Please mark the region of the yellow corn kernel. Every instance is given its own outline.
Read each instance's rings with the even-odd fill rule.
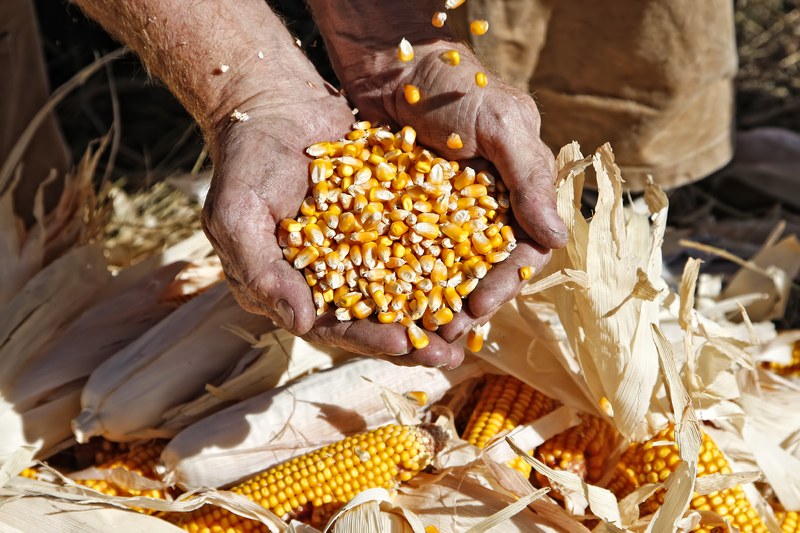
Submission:
[[[335,291],[332,287],[322,293],[324,303],[329,303],[333,302],[335,295]],[[328,273],[331,274],[339,274],[337,273]]]
[[[402,207],[405,211],[409,211],[409,212],[413,210],[414,203],[414,199],[408,194],[404,194],[403,196],[402,194],[401,201]]]
[[[556,402],[513,377],[487,374],[485,384],[479,393],[478,400],[463,434],[463,439],[481,449],[500,432],[510,430],[520,425],[531,423],[554,410],[556,406]],[[509,466],[518,470],[528,477],[532,469],[521,457],[510,461]]]
[[[462,296],[466,296],[470,294],[474,289],[477,285],[478,281],[477,279],[471,279],[459,284],[456,288],[457,292]]]
[[[465,241],[469,236],[469,232],[457,225],[452,223],[449,223],[442,225],[441,230],[445,235],[457,243],[461,243]]]
[[[432,167],[432,155],[427,150],[423,150],[417,159],[415,163],[415,169],[419,172],[426,174],[430,172]],[[426,198],[420,198],[418,199],[428,199]]]
[[[460,62],[460,54],[454,50],[450,50],[439,55],[439,59],[444,63],[451,66],[457,66]]]
[[[412,46],[404,37],[400,43],[398,47],[398,57],[400,61],[406,62],[411,61],[414,57],[414,51]]]
[[[431,310],[435,312],[441,309],[444,303],[444,288],[440,285],[435,285],[431,290],[428,296],[429,301],[428,305]]]
[[[392,187],[394,190],[401,191],[407,187],[411,181],[410,176],[406,172],[402,171],[395,175],[395,177],[392,181]]]
[[[442,12],[436,12],[432,18],[432,25],[437,28],[442,28],[444,25],[447,17],[446,13]]]
[[[421,321],[422,325],[425,330],[433,332],[437,331],[439,326],[433,322],[433,313],[431,309],[427,309],[423,315]]]
[[[460,191],[466,187],[472,185],[475,181],[475,173],[473,169],[467,166],[454,180],[453,184],[456,189]],[[458,208],[463,210],[463,207],[459,204]]]
[[[321,157],[327,155],[330,149],[330,143],[326,141],[313,144],[306,149],[306,153],[314,157]]]
[[[343,232],[347,233],[353,231],[356,227],[356,219],[353,213],[347,212],[343,213],[339,219],[338,229]]]
[[[475,35],[481,35],[485,34],[488,30],[489,23],[485,20],[473,20],[470,25],[470,31]]]
[[[501,235],[498,233],[489,239],[491,244],[492,248],[497,249],[502,247],[504,242]]]
[[[396,237],[399,237],[409,231],[409,227],[405,223],[400,221],[395,221],[390,226],[390,234]]]
[[[355,242],[365,243],[368,242],[372,242],[378,239],[378,233],[375,231],[363,231],[351,234],[351,240]]]
[[[463,143],[459,134],[455,133],[451,133],[448,137],[446,143],[449,148],[455,150],[463,148]]]
[[[336,301],[337,306],[342,307],[349,308],[351,307],[361,300],[362,296],[363,296],[361,292],[348,292]]]
[[[467,209],[475,205],[477,201],[475,198],[459,198],[457,201],[457,209]]]
[[[447,279],[447,267],[445,263],[441,260],[437,259],[434,263],[433,267],[430,273],[430,279],[434,284],[446,281]]]
[[[474,183],[463,188],[460,192],[462,196],[466,197],[475,198],[479,198],[487,195],[487,189],[485,185]]]
[[[468,259],[474,256],[472,252],[471,243],[470,241],[465,239],[465,240],[457,244],[454,248],[454,250],[457,256],[464,259]]]
[[[407,264],[400,267],[397,271],[397,277],[402,280],[407,282],[412,283],[416,280],[417,274],[412,267]]]
[[[493,264],[504,261],[510,254],[507,252],[501,251],[496,252],[490,252],[485,255],[486,261]]]
[[[390,165],[385,162],[382,162],[377,165],[376,169],[376,173],[377,179],[383,182],[391,181],[395,178],[396,174],[394,170]],[[393,198],[393,193],[386,191],[389,192]]]
[[[502,236],[504,240],[511,242],[517,241],[516,240],[515,235],[513,230],[509,225],[508,227],[507,225],[502,227],[500,231]]]
[[[519,273],[521,280],[529,280],[532,276],[534,272],[534,268],[529,266],[525,266],[527,267],[522,267],[519,269]]]
[[[404,394],[404,396],[407,400],[419,407],[424,407],[427,402],[427,393],[423,391],[410,391]]]
[[[316,260],[320,255],[318,250],[313,246],[308,246],[301,251],[294,259],[294,266],[296,269],[300,269],[304,268]]]
[[[475,76],[475,81],[477,86],[482,88],[486,86],[488,84],[488,80],[486,75],[482,72],[478,72]]]
[[[478,231],[472,235],[472,244],[475,250],[480,254],[486,254],[492,250],[492,244],[486,236],[482,231]]]
[[[431,213],[421,213],[417,214],[417,223],[424,223],[437,224],[439,221],[440,215],[435,213]]]
[[[444,294],[445,300],[450,308],[455,312],[461,312],[463,304],[462,298],[457,292],[456,288],[450,287],[446,287],[444,290]]]
[[[376,307],[374,300],[370,299],[365,300],[361,300],[356,303],[352,306],[351,311],[356,318],[361,319],[367,318],[370,315],[375,311]]]
[[[313,196],[308,196],[301,205],[300,212],[305,216],[316,216],[316,207],[315,202]]]
[[[348,140],[354,141],[364,136],[364,131],[355,130],[350,132],[344,137]]]
[[[425,348],[429,343],[429,339],[426,333],[416,325],[412,323],[408,328],[407,332],[410,340],[414,348],[419,350]]]
[[[289,232],[298,232],[302,230],[302,224],[292,219],[286,219],[280,220],[280,227],[284,229]]]
[[[284,258],[289,262],[293,262],[293,261],[299,253],[300,249],[296,247],[289,246],[283,249]]]
[[[436,239],[439,235],[439,227],[435,224],[430,223],[418,222],[413,228],[414,232],[415,232],[427,239]]]
[[[385,324],[389,324],[395,322],[398,316],[397,311],[387,311],[378,313],[378,318],[379,322]]]
[[[453,317],[453,313],[451,309],[447,307],[443,307],[438,311],[433,314],[433,323],[437,325],[444,325],[452,321]]]
[[[373,293],[372,294],[374,302],[378,309],[382,312],[386,312],[388,309],[388,302],[387,298],[382,290],[378,290]]]
[[[406,152],[410,152],[414,150],[415,146],[416,136],[417,135],[415,130],[409,126],[402,127],[400,134],[401,142],[401,146],[402,150]]]
[[[481,326],[474,326],[469,332],[467,336],[467,348],[473,352],[477,352],[481,351],[483,343],[483,332]]]
[[[446,267],[452,267],[454,263],[455,259],[455,253],[453,249],[444,248],[441,253],[441,258]]]

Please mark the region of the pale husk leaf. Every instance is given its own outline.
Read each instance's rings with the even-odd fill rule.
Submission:
[[[616,499],[612,493],[607,490],[587,483],[577,475],[570,472],[553,470],[533,457],[529,455],[510,438],[506,437],[509,446],[539,473],[545,476],[559,488],[578,493],[585,498],[594,514],[598,517],[619,526],[622,524]]]
[[[83,390],[81,398],[82,413],[73,421],[73,429],[79,441],[84,442],[91,436],[101,435],[111,440],[130,441],[149,436],[148,430],[156,427],[161,423],[164,412],[202,393],[205,384],[217,378],[249,349],[248,343],[232,334],[219,331],[222,324],[232,324],[263,332],[275,328],[274,324],[266,318],[248,313],[240,308],[225,284],[218,284],[184,305],[131,344],[108,359],[93,372]],[[130,410],[130,405],[138,405],[135,410]]]

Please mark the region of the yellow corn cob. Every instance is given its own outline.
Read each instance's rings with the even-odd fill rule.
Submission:
[[[362,434],[351,437],[273,468],[229,490],[255,501],[285,520],[296,519],[317,527],[324,526],[332,514],[359,493],[367,489],[380,487],[392,490],[400,481],[406,481],[426,468],[444,443],[445,433],[437,426],[426,424],[418,426],[390,425]],[[265,528],[247,529],[260,526],[217,507],[207,505],[193,512],[168,515],[167,519],[191,532],[230,531],[269,531]]]
[[[426,327],[431,330],[450,321],[450,314],[460,313],[465,299],[495,263],[505,260],[517,244],[510,222],[507,188],[487,172],[477,173],[468,166],[460,171],[457,162],[445,160],[416,144],[417,132],[407,125],[396,133],[359,122],[344,141],[315,143],[305,151],[314,158],[309,169],[314,186],[301,207],[302,217],[281,220],[277,235],[286,259],[303,271],[308,285],[312,287],[318,315],[330,308],[339,320],[363,319],[372,314],[383,314],[383,321]],[[407,333],[413,347],[422,350],[429,342],[423,330],[409,328]],[[392,306],[398,317],[390,317],[383,298],[390,295],[395,302],[402,296],[409,304]],[[420,101],[419,89],[405,84],[404,95],[410,105]],[[456,132],[447,137],[447,146],[452,150],[463,148],[463,142]],[[407,61],[413,57],[412,46],[403,39],[399,52]],[[454,66],[460,57],[452,50],[441,57]],[[419,293],[430,301],[428,307],[436,317],[421,307]],[[347,294],[364,295],[364,302],[354,298],[341,298]],[[360,287],[365,280],[371,287],[369,295]],[[337,292],[332,299],[325,296],[332,289]]]
[[[785,365],[772,362],[767,362],[761,363],[763,367],[776,373],[782,376],[795,375],[800,375],[800,341],[796,341],[794,344],[790,363]]]
[[[552,411],[556,405],[555,401],[513,377],[489,374],[464,432],[464,440],[482,449],[493,437],[499,433],[533,421]],[[507,464],[528,477],[532,468],[520,458],[516,458]]]
[[[800,514],[797,512],[788,512],[781,510],[775,512],[776,519],[780,525],[781,529],[784,533],[798,533],[800,530]]]
[[[580,415],[583,420],[580,424],[561,433],[542,444],[536,451],[537,458],[551,468],[575,473],[588,482],[594,484],[601,478],[607,459],[610,454],[613,436],[613,430],[610,425],[598,417],[585,413]],[[547,478],[537,473],[537,478],[542,486],[550,485]]]
[[[136,447],[116,457],[111,459],[96,468],[103,470],[107,469],[122,468],[146,478],[156,480],[160,479],[154,469],[166,444],[165,440],[157,440],[150,443]],[[108,480],[90,480],[76,480],[77,483],[108,495],[128,497],[139,496],[160,499],[167,499],[164,490],[139,490],[123,488]],[[145,514],[152,514],[156,511],[134,508],[136,510]]]
[[[654,446],[654,442],[665,441],[675,442],[674,427],[668,427],[657,434],[643,445],[634,445],[635,451],[626,459],[630,461],[628,468],[635,476],[637,487],[648,483],[663,482],[675,469],[680,461],[678,450],[676,444]],[[744,533],[766,533],[767,529],[747,499],[742,487],[739,485],[731,489],[715,492],[702,496],[695,493],[689,508],[693,510],[702,510],[713,511],[728,519]],[[716,473],[730,473],[731,469],[716,444],[704,433],[699,455],[697,476],[701,477]],[[660,490],[639,506],[642,516],[653,513],[664,503],[665,491]],[[699,526],[695,530],[701,533],[711,533],[711,528]]]
[[[632,462],[637,451],[640,445],[635,443],[629,446],[627,450],[623,453],[606,488],[614,494],[618,500],[621,500],[633,492],[639,486],[637,481],[636,474],[631,467]]]

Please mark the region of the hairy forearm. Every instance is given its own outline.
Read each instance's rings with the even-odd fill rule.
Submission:
[[[72,0],[85,12],[138,54],[151,74],[162,80],[182,103],[199,124],[206,135],[238,105],[257,94],[272,90],[280,99],[278,87],[298,84],[301,77],[309,75],[305,59],[296,48],[290,35],[263,0]]]

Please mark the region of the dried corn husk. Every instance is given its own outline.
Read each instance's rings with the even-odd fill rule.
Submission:
[[[284,461],[355,433],[375,428],[393,421],[381,398],[381,391],[375,384],[381,384],[400,394],[415,390],[426,391],[430,403],[437,401],[452,387],[469,378],[483,373],[482,365],[474,359],[468,359],[457,369],[450,371],[417,367],[406,368],[370,358],[358,358],[241,402],[214,414],[184,429],[163,450],[159,472],[167,483],[188,487],[210,486],[222,487],[247,478]]]
[[[155,432],[160,437],[173,437],[184,428],[220,410],[232,402],[246,399],[283,385],[311,372],[322,370],[358,356],[345,350],[315,345],[295,337],[288,332],[279,329],[264,335],[259,339],[248,336],[247,332],[238,332],[256,348],[253,352],[253,358],[249,360],[242,359],[223,383],[217,386],[206,385],[206,393],[192,401],[165,412],[163,416],[164,421]]]
[[[93,372],[83,390],[81,398],[82,413],[73,421],[73,430],[80,442],[85,442],[90,436],[101,435],[111,440],[131,441],[148,435],[147,430],[159,426],[164,412],[202,393],[205,384],[215,379],[250,349],[247,341],[221,329],[225,324],[263,333],[275,327],[272,322],[263,317],[247,313],[240,308],[225,284],[219,284],[183,306],[144,335],[106,361]]]

